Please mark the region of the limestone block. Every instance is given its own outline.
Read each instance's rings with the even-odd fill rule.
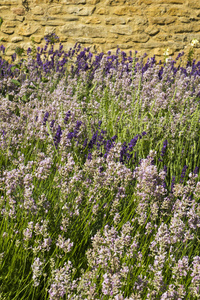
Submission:
[[[30,42],[23,42],[25,43],[20,43],[20,47],[21,47],[25,50],[26,50],[30,47],[31,48],[32,47],[32,43]]]
[[[61,4],[65,4],[69,5],[72,4],[86,4],[86,0],[61,0],[60,2]]]
[[[94,41],[90,38],[84,38],[78,37],[80,38],[75,38],[73,39],[75,43],[88,44],[92,44],[93,42]]]
[[[48,13],[49,15],[62,14],[63,8],[63,6],[59,5],[51,7],[48,9]]]
[[[97,9],[96,12],[97,14],[104,15],[108,15],[109,13],[108,9],[105,8],[105,7],[101,7]]]
[[[121,49],[128,49],[132,48],[133,45],[131,44],[126,44],[122,43],[124,44],[118,44],[118,47]]]
[[[91,5],[95,5],[99,3],[101,1],[99,0],[87,0],[87,4]]]
[[[50,20],[44,21],[44,20],[41,22],[39,23],[44,26],[46,26],[44,25],[53,26],[63,26],[66,22],[63,20],[57,19],[53,19],[55,20]]]
[[[110,25],[121,24],[126,24],[126,20],[125,18],[115,17],[108,17],[110,18],[106,18],[105,21],[106,25]]]
[[[159,41],[168,41],[171,37],[172,39],[172,35],[171,35],[167,33],[160,32],[160,34],[156,35],[155,39]]]
[[[130,1],[124,0],[107,0],[105,4],[105,5],[110,6],[120,6],[125,4],[128,5],[132,5],[137,4],[137,0],[128,0]]]
[[[82,16],[88,16],[92,15],[92,14],[94,11],[96,7],[94,6],[86,7],[80,6],[82,7],[78,6],[79,7],[75,6],[73,7],[68,7],[66,11],[68,13],[77,15]]]
[[[65,35],[65,34],[70,37],[70,36],[73,37],[80,37],[84,35],[84,33],[85,25],[77,24],[75,25],[68,24],[64,25],[59,28],[59,32],[63,35]]]
[[[85,24],[98,24],[102,22],[96,17],[92,17],[88,18],[85,22]]]
[[[4,21],[1,26],[0,29],[3,33],[8,34],[12,34],[14,33],[14,29],[16,26],[17,22],[13,21]]]
[[[45,28],[44,35],[48,35],[56,32],[56,27],[52,27],[46,26]]]
[[[25,13],[25,11],[24,7],[20,6],[16,7],[15,7],[10,10],[15,14],[19,16],[23,16]]]
[[[155,17],[160,16],[158,17],[165,15],[167,12],[167,7],[157,4],[156,4],[154,5],[153,5],[149,7],[146,9],[146,13],[148,17]]]
[[[145,43],[150,39],[148,35],[144,33],[142,34],[136,34],[131,36],[131,40],[134,42],[141,43]]]
[[[31,13],[35,15],[43,15],[44,13],[44,9],[40,6],[36,6],[31,9]]]
[[[30,4],[35,5],[48,4],[49,4],[49,0],[33,0],[31,1],[32,3]],[[55,3],[55,0],[54,1]]]
[[[18,36],[14,37],[11,39],[12,44],[13,43],[15,43],[23,41],[23,38],[21,37],[16,37]]]
[[[17,32],[16,32],[17,34],[25,36],[29,36],[37,32],[41,27],[41,26],[37,24],[39,23],[33,22],[29,21],[31,22],[25,22],[17,28]]]
[[[118,15],[131,15],[136,13],[139,12],[139,9],[135,7],[123,6],[124,7],[119,7],[113,10],[113,14]]]
[[[105,27],[101,26],[97,26],[93,27],[94,26],[88,26],[79,24],[75,25],[67,24],[63,26],[62,25],[59,29],[59,30],[62,35],[66,34],[69,37],[84,37],[82,36],[98,38],[104,37],[107,37],[107,31]]]
[[[161,48],[166,48],[164,47],[168,44],[161,42],[159,42],[155,40],[151,39],[151,40],[145,43],[140,45],[140,48],[145,49]]]
[[[185,23],[190,23],[190,19],[187,17],[180,17],[179,20],[180,22]]]
[[[149,5],[155,3],[155,1],[153,0],[139,0],[138,4],[141,5],[142,4]]]
[[[157,2],[161,4],[185,4],[186,1],[184,0],[158,0]]]
[[[130,35],[134,32],[133,31],[131,27],[132,26],[126,25],[113,25],[115,26],[111,27],[110,32],[111,32],[123,35]]]
[[[15,49],[17,46],[17,45],[12,43],[8,43],[6,47],[8,49],[9,49],[10,52],[11,50],[13,55]],[[6,54],[8,54],[7,52]]]
[[[35,43],[39,44],[44,38],[44,36],[42,35],[37,35],[35,36],[36,35],[33,36]]]
[[[80,18],[73,16],[75,17],[62,17],[62,20],[66,21],[64,22],[66,23],[67,22],[78,21],[79,19]]]
[[[171,27],[171,30],[175,33],[183,33],[195,31],[196,33],[196,31],[200,31],[200,23],[199,25],[197,24],[193,25],[190,24],[186,25],[175,25]]]
[[[181,7],[172,7],[168,9],[167,12],[168,15],[173,16],[186,17],[190,16],[191,12],[189,10],[180,8]]]
[[[158,32],[159,33],[160,30],[156,27],[154,26],[150,26],[146,28],[145,31],[145,32],[151,36],[155,36]]]
[[[0,12],[1,14],[5,12],[6,11],[10,10],[10,6],[0,6]]]
[[[0,37],[0,43],[3,42],[8,42],[8,36],[6,34],[2,34],[1,32]]]
[[[19,3],[19,1],[17,0],[1,0],[1,5],[18,5]]]
[[[94,38],[93,41],[98,44],[105,44],[106,43],[106,39],[100,38]]]
[[[96,27],[90,26],[86,26],[84,29],[84,35],[89,37],[98,38],[106,38],[104,37],[108,38],[108,35],[107,28],[103,26],[94,26]]]
[[[192,8],[193,9],[200,9],[200,2],[197,0],[193,0],[188,2],[188,7]]]
[[[149,18],[149,22],[152,24],[163,25],[167,25],[175,22],[176,21],[176,17],[156,17],[154,18]]]
[[[47,25],[46,23],[47,21],[47,17],[43,15],[31,15],[28,17],[26,17],[26,20],[32,21],[36,21],[38,24]]]
[[[19,15],[15,16],[15,20],[22,22],[24,21],[25,17],[23,16],[17,16]]]

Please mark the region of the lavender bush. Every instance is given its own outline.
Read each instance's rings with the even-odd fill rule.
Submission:
[[[183,53],[178,54],[177,60],[157,63],[154,56],[143,63],[145,56],[138,58],[136,53],[129,56],[117,49],[116,55],[100,53],[92,54],[88,48],[82,50],[79,44],[65,53],[62,44],[55,50],[58,36],[45,36],[46,46],[29,48],[26,54],[18,51],[13,54],[12,63],[4,59],[5,48],[1,45],[0,72],[0,201],[1,214],[0,233],[0,299],[51,299],[103,299],[127,300],[138,299],[200,299],[200,183],[199,179],[200,151],[199,135],[200,131],[200,62],[175,66]]]

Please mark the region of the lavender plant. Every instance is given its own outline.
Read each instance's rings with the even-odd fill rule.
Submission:
[[[0,58],[0,204],[1,211],[0,242],[0,294],[2,299],[119,299],[199,299],[200,254],[199,250],[200,218],[200,192],[199,169],[200,164],[199,123],[199,62],[186,67],[174,66],[182,54],[174,61],[170,60],[163,65],[157,64],[154,57],[143,63],[144,57],[128,56],[118,48],[115,55],[100,53],[94,57],[88,47],[81,51],[81,45],[76,45],[66,53],[61,44],[55,50],[57,37],[48,36],[44,48],[28,48],[27,55],[20,59],[14,54],[12,64]],[[0,46],[3,53],[5,48]]]

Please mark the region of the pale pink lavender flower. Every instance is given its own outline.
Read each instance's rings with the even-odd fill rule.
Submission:
[[[42,274],[42,271],[43,263],[38,256],[36,259],[35,257],[33,264],[31,266],[33,274],[32,279],[33,279],[33,283],[34,287],[35,287],[39,286],[40,282],[40,278]]]

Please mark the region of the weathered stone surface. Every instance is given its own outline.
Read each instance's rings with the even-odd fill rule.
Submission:
[[[109,6],[118,6],[126,4],[127,5],[133,5],[137,3],[137,0],[129,0],[131,1],[123,0],[107,0],[105,4]]]
[[[184,0],[158,0],[157,3],[164,4],[185,4],[186,1]]]
[[[141,5],[142,4],[149,5],[155,3],[155,1],[153,0],[139,0],[138,4]]]
[[[88,18],[85,22],[85,24],[98,24],[102,22],[96,17],[92,17]]]
[[[24,43],[20,43],[20,47],[21,47],[25,50],[26,50],[30,47],[32,47],[32,46],[31,42],[22,42]]]
[[[188,2],[188,7],[192,8],[193,9],[200,9],[200,2],[196,0],[193,0]]]
[[[52,27],[46,26],[45,28],[44,35],[48,35],[56,32],[56,27]]]
[[[101,26],[94,26],[96,27],[90,26],[86,26],[88,27],[85,27],[83,31],[85,36],[96,38],[101,38],[108,37],[107,29],[105,27]]]
[[[15,16],[15,20],[22,22],[24,21],[25,17],[23,16],[17,16],[19,15]]]
[[[43,15],[44,13],[44,9],[40,6],[35,6],[35,7],[31,9],[32,14],[37,15]]]
[[[129,15],[136,14],[138,11],[138,9],[134,7],[124,6],[125,7],[120,7],[113,10],[113,14],[118,15]]]
[[[61,2],[59,3],[64,4],[68,4],[66,5],[75,4],[86,4],[86,0],[61,0]]]
[[[177,33],[183,33],[195,31],[196,33],[196,31],[200,31],[200,24],[196,25],[198,24],[194,25],[189,24],[187,25],[175,25],[172,27],[171,28],[172,32]]]
[[[77,24],[75,25],[67,24],[65,25],[60,27],[59,30],[59,31],[61,35],[65,35],[74,37],[77,36],[75,37],[80,37],[84,35],[84,33],[85,25]]]
[[[7,34],[11,34],[14,33],[14,29],[16,26],[17,22],[13,21],[4,21],[1,26],[0,29],[3,33]]]
[[[63,6],[59,5],[51,7],[48,9],[48,13],[49,15],[62,14],[63,8]]]
[[[114,25],[110,30],[110,32],[119,34],[124,35],[131,35],[133,32],[133,28],[132,30],[131,26],[127,25]]]
[[[145,43],[146,44],[141,44],[141,48],[146,49],[161,48],[165,47],[165,43],[156,41],[157,40],[152,40]]]
[[[93,11],[94,13],[95,7],[96,6],[86,7],[75,6],[73,7],[68,7],[66,11],[66,12],[70,14],[74,14],[80,16],[88,16],[92,15]]]
[[[155,18],[149,18],[149,22],[152,24],[163,25],[167,25],[175,22],[176,21],[176,17],[157,17]]]
[[[105,39],[99,38],[94,38],[94,43],[101,44],[105,44],[106,43],[106,39],[104,38]]]
[[[8,35],[5,34],[4,36],[4,34],[0,32],[0,42],[8,42]]]
[[[91,38],[79,38],[81,37],[73,39],[75,43],[88,44],[92,44],[93,42]]]
[[[148,17],[159,17],[164,15],[167,16],[165,15],[167,12],[167,7],[157,4],[147,7],[146,12]]]
[[[190,16],[191,12],[190,11],[186,9],[182,9],[179,7],[172,7],[168,9],[167,12],[168,15],[173,16],[186,17]]]
[[[14,36],[11,40],[12,43],[16,43],[24,40],[23,39],[22,37],[16,37],[18,36],[15,37]]]
[[[144,31],[151,36],[155,36],[158,32],[159,33],[160,30],[156,27],[154,26],[148,26],[150,27],[146,27],[148,28]]]
[[[15,15],[23,16],[25,14],[25,10],[24,7],[20,6],[16,7],[11,9],[12,13],[17,14]]]
[[[156,37],[156,40],[161,41],[166,41],[170,39],[171,37],[172,39],[172,35],[167,33],[160,32],[160,34],[156,35],[155,39]]]
[[[180,17],[179,20],[181,23],[190,23],[190,19],[186,17]]]
[[[139,43],[137,42],[144,43],[145,43],[150,39],[148,35],[144,33],[145,34],[138,34],[131,36],[131,40],[134,42],[136,42]]]
[[[16,32],[18,34],[24,36],[30,36],[38,31],[41,27],[42,26],[40,26],[35,22],[26,22],[24,23],[18,27],[18,28]]]
[[[105,21],[106,25],[110,25],[121,24],[126,24],[126,20],[125,18],[115,17],[108,17],[110,18],[106,18]]]
[[[101,7],[97,9],[96,12],[97,14],[102,15],[108,15],[109,13],[108,9],[105,8],[105,7]]]
[[[17,0],[1,0],[1,5],[15,5],[19,4],[19,1]]]
[[[10,10],[10,6],[0,6],[0,13],[6,13],[4,12]]]
[[[56,19],[55,20],[51,20],[43,21],[42,20],[41,25],[46,26],[44,25],[51,26],[61,26],[65,24],[66,22],[64,20]]]
[[[95,5],[99,3],[101,1],[99,0],[87,0],[87,4],[91,5]]]
[[[35,43],[39,44],[43,39],[44,41],[44,35],[35,35],[33,36],[34,38]]]
[[[93,38],[102,37],[107,37],[107,32],[104,27],[100,26],[94,26],[96,27],[83,25],[76,24],[78,25],[72,25],[68,24],[61,27],[60,32],[63,36],[64,34],[69,37],[76,37],[74,36],[81,37],[85,36],[88,37],[95,37]]]

